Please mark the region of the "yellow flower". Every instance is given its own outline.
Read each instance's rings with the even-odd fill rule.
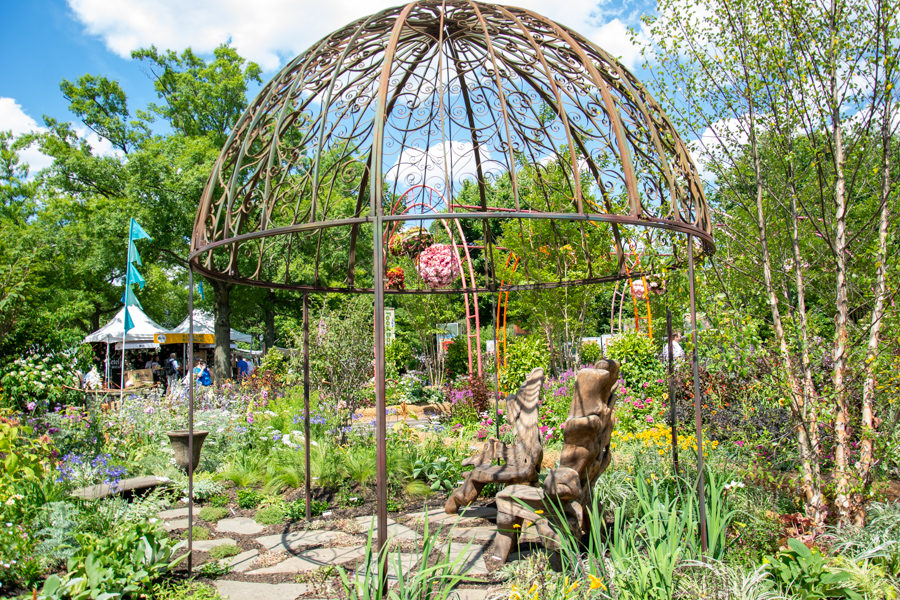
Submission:
[[[513,527],[514,529],[518,529],[521,528],[521,525],[517,523],[518,524],[514,524]]]
[[[537,510],[536,509],[535,514],[540,515],[544,514],[544,511],[542,510]]]
[[[569,579],[568,575],[565,579],[565,584],[566,588],[565,595],[567,596],[577,588],[580,582],[576,581],[570,585],[569,583]]]
[[[522,598],[515,584],[511,584],[511,593],[509,597],[509,600],[522,600]]]
[[[603,584],[601,579],[589,573],[590,585],[591,590],[597,589],[601,589],[607,592],[607,587]]]
[[[528,594],[533,594],[534,598],[537,600],[539,587],[537,583],[535,582],[531,587],[528,592]]]

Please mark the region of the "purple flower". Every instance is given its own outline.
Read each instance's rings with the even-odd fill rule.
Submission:
[[[246,419],[246,420],[248,424],[253,424],[254,420],[253,415],[249,413]]]

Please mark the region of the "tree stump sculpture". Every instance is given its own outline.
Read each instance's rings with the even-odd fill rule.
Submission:
[[[482,452],[463,461],[464,466],[473,465],[473,470],[465,474],[465,482],[446,500],[445,511],[449,514],[456,514],[459,508],[473,503],[487,483],[537,484],[543,456],[543,449],[539,429],[539,402],[544,379],[544,369],[536,368],[530,372],[517,392],[508,395],[506,399],[508,421],[516,432],[516,444],[508,445],[495,438],[491,438],[486,441]],[[494,460],[500,460],[503,464],[493,465]]]
[[[497,525],[499,534],[495,548],[497,556],[504,564],[525,522],[533,523],[547,549],[558,549],[560,521],[565,517],[566,525],[577,540],[589,526],[589,515],[595,483],[608,466],[611,459],[610,441],[613,429],[614,387],[618,379],[619,367],[618,362],[601,360],[593,368],[583,369],[577,373],[573,400],[564,429],[564,445],[560,458],[560,466],[549,471],[542,488],[520,485],[509,485],[497,495]]]

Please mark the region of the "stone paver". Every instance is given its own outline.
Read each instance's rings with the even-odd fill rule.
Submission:
[[[493,541],[496,534],[496,527],[473,527],[471,528],[458,528],[454,529],[452,536],[455,540],[467,541],[471,540],[480,543]]]
[[[299,547],[324,544],[343,535],[338,531],[330,531],[323,530],[319,531],[295,531],[284,534],[279,534],[259,537],[255,540],[268,550],[272,550],[295,551]]]
[[[165,520],[185,518],[188,517],[188,507],[179,508],[161,511],[158,515],[158,518]],[[195,514],[199,514],[199,509],[195,508]]]
[[[399,556],[401,571],[405,579],[408,573],[419,564],[419,556],[414,554],[402,553],[389,553],[388,558],[388,579],[395,581],[398,579],[397,574],[397,562]],[[358,581],[363,581],[365,577],[365,572],[363,568],[359,568],[356,574]],[[373,560],[370,570],[370,574],[377,574],[377,563]]]
[[[220,595],[231,600],[293,600],[307,592],[306,584],[291,583],[273,584],[242,582],[219,579],[213,583]]]
[[[241,534],[242,535],[254,535],[262,532],[268,527],[257,523],[253,519],[244,517],[221,519],[216,526],[216,530],[220,532]]]
[[[388,539],[411,540],[415,539],[419,536],[415,531],[403,525],[397,523],[391,519],[388,519]],[[362,533],[367,534],[370,529],[375,530],[377,527],[374,516],[363,516],[355,518],[361,528]]]
[[[246,572],[249,575],[279,574],[288,573],[298,573],[315,570],[324,565],[340,565],[365,556],[365,546],[353,546],[349,547],[329,548],[320,548],[307,551],[291,557],[275,565]]]
[[[168,531],[172,531],[182,529],[186,529],[188,526],[188,519],[186,518],[180,519],[170,520],[163,523],[164,530]]]
[[[156,487],[164,484],[168,484],[171,480],[165,477],[149,476],[147,477],[140,477],[121,480],[115,487],[107,484],[103,484],[77,489],[72,492],[72,496],[87,500],[95,500],[121,493],[128,492],[135,492]]]
[[[246,572],[259,555],[259,551],[255,549],[249,550],[228,559],[228,563],[232,568],[233,571],[238,572]]]
[[[483,575],[488,573],[484,559],[484,547],[475,543],[469,544],[452,542],[450,546],[449,555],[449,560],[454,561],[459,558],[462,566],[462,571],[469,575]]]
[[[195,540],[192,545],[193,550],[197,551],[206,552],[215,547],[225,545],[236,544],[235,540],[228,538],[217,538],[219,539],[203,540]],[[176,543],[175,549],[187,548],[187,540],[183,540],[177,544]]]
[[[491,590],[478,588],[476,589],[457,589],[459,596],[459,600],[484,600],[489,594]]]

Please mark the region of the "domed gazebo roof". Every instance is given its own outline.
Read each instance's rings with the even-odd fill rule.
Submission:
[[[573,285],[625,278],[622,238],[632,239],[646,229],[695,235],[708,255],[715,251],[706,201],[689,151],[656,101],[630,72],[602,49],[568,28],[524,9],[460,0],[414,2],[361,19],[329,35],[289,63],[264,88],[239,120],[215,165],[197,213],[192,240],[192,264],[205,275],[251,285],[307,290],[372,292],[375,212],[387,226],[422,217],[395,211],[396,200],[417,186],[440,193],[442,216],[468,221],[484,232],[486,223],[517,223],[522,245],[550,256],[564,249],[585,268],[542,277],[533,257],[525,256],[519,288]],[[535,243],[535,219],[550,226],[552,236]]]

